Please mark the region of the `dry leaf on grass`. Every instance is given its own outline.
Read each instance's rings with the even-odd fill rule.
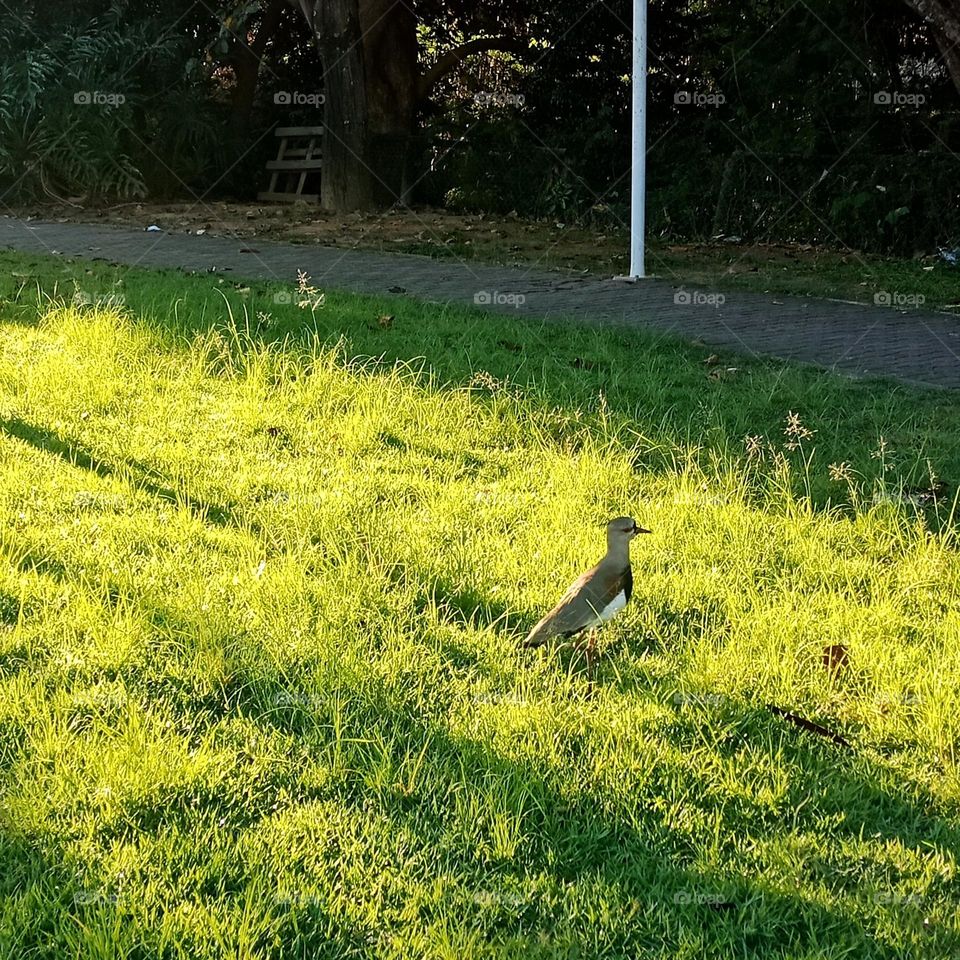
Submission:
[[[832,644],[824,647],[822,653],[822,662],[824,667],[831,672],[835,672],[849,665],[849,660],[848,651],[845,645],[841,644]]]

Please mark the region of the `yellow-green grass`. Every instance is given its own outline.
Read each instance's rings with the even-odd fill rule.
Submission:
[[[297,289],[5,256],[0,305],[0,958],[589,957],[949,957],[959,952],[960,569],[954,516],[960,422],[954,395],[844,379],[772,361],[729,361],[737,373],[712,381],[699,349],[642,334],[538,324],[406,301],[298,293]],[[607,631],[592,697],[576,653],[523,654],[516,641],[601,547],[605,519],[628,512],[656,532],[635,544],[635,601]],[[852,750],[797,728],[765,709],[772,703],[842,732]],[[933,503],[919,501],[932,472],[948,482]],[[842,644],[847,661],[828,671],[823,649]]]

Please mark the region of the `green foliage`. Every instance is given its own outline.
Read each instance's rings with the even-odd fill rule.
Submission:
[[[542,217],[567,222],[618,223],[625,213],[627,202],[616,189],[604,191],[596,176],[597,164],[609,163],[609,153],[615,146],[607,117],[550,141],[531,134],[530,127],[514,108],[493,117],[471,117],[468,138],[459,142],[455,121],[435,125],[445,133],[436,151],[438,159],[430,187],[434,192],[445,189],[444,200],[451,208],[463,211],[518,212],[525,216]]]
[[[164,187],[182,189],[209,169],[219,139],[215,110],[201,77],[187,75],[185,42],[162,19],[129,13],[128,4],[117,2],[87,22],[57,21],[53,33],[34,15],[7,18],[0,27],[0,133],[0,182],[13,197],[141,197]]]
[[[738,0],[676,4],[654,1],[650,11],[651,66],[648,97],[648,220],[651,231],[667,239],[705,238],[718,233],[763,241],[798,240],[910,255],[960,241],[960,192],[956,168],[958,98],[932,40],[901,1],[835,3],[827,0],[792,5],[788,0],[744,4]],[[630,3],[621,0],[584,9],[581,3],[561,2],[551,8],[551,24],[535,20],[530,33],[544,42],[530,56],[535,66],[505,74],[508,92],[524,97],[519,109],[481,111],[481,125],[474,124],[474,110],[450,111],[449,141],[463,140],[449,160],[449,181],[474,208],[585,221],[598,203],[607,204],[624,225],[629,165]],[[474,184],[500,180],[506,187],[500,195],[484,184],[473,198]],[[709,98],[697,103],[676,102],[682,93]]]
[[[808,241],[904,255],[960,243],[960,207],[955,158],[960,149],[957,97],[931,34],[901,0],[752,0],[650,0],[648,219],[650,231],[668,240],[737,235],[749,241]],[[285,5],[266,48],[256,104],[229,106],[239,46],[258,33],[265,6],[243,0],[217,5],[96,0],[75,4],[56,0],[0,24],[0,185],[12,196],[194,194],[216,187],[249,197],[273,142],[263,134],[275,123],[316,123],[318,110],[278,110],[271,98],[280,90],[319,91],[323,81],[315,45],[296,4]],[[611,228],[628,219],[631,4],[626,0],[584,6],[581,0],[559,0],[547,9],[532,2],[421,0],[414,4],[423,68],[465,40],[481,36],[521,37],[530,42],[527,54],[474,54],[434,89],[411,155],[432,156],[428,169],[412,171],[420,200],[450,203],[460,209],[506,212]],[[122,94],[124,103],[81,108],[71,98],[81,90]],[[694,104],[677,102],[680,93],[714,99]]]

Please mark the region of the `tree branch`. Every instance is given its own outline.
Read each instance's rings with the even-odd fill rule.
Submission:
[[[495,50],[506,51],[522,54],[529,49],[529,43],[523,40],[509,37],[489,37],[470,40],[442,54],[438,59],[420,78],[418,84],[418,98],[424,100],[437,83],[465,59],[475,53]]]
[[[938,30],[934,30],[934,39],[943,57],[945,66],[957,92],[960,93],[960,51],[958,51],[957,46]]]
[[[257,89],[260,68],[265,49],[280,23],[282,13],[285,8],[284,0],[269,0],[263,9],[260,23],[255,38],[249,43],[245,40],[247,24],[240,24],[231,31],[233,38],[233,49],[230,57],[234,66],[236,81],[232,99],[233,107],[233,122],[237,129],[244,129],[252,109]]]
[[[284,5],[283,0],[269,0],[255,38],[251,45],[252,52],[260,59],[264,52],[267,44],[279,26]]]
[[[946,37],[952,44],[960,44],[960,5],[954,0],[904,0],[907,6]]]

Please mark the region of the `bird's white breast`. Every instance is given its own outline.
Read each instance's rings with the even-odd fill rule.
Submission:
[[[626,591],[621,591],[609,604],[600,611],[598,615],[600,622],[607,622],[621,610],[626,606],[627,600]]]

